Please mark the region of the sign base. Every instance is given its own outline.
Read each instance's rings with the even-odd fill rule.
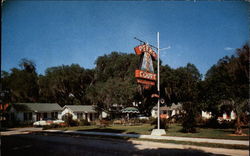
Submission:
[[[159,136],[166,135],[166,133],[165,129],[153,129],[151,133],[151,135]]]

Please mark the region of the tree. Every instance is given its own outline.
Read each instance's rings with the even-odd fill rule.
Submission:
[[[34,102],[38,100],[38,92],[37,75],[35,65],[32,61],[26,59],[22,59],[19,65],[21,69],[16,68],[12,68],[10,73],[4,72],[3,70],[2,74],[3,74],[1,78],[2,80],[2,85],[3,89],[9,91],[9,95],[10,97],[9,102]]]
[[[66,105],[67,104],[90,104],[88,100],[86,98],[86,90],[89,86],[93,80],[94,73],[93,70],[87,70],[81,67],[77,64],[73,64],[69,66],[65,65],[59,66],[46,69],[45,75],[43,76],[39,76],[39,86],[40,90],[39,92],[40,96],[40,100],[44,102],[57,102],[62,106]]]
[[[111,78],[113,79],[109,79],[105,82],[97,82],[93,87],[89,88],[87,95],[91,99],[92,103],[96,105],[100,110],[103,110],[107,112],[110,112],[110,107],[114,104],[122,105],[126,107],[127,106],[131,105],[133,101],[134,95],[136,91],[136,86],[131,85],[129,81],[127,80],[123,81],[122,79],[118,78]]]
[[[140,58],[133,54],[128,54],[113,52],[111,54],[98,57],[96,61],[95,76],[93,85],[88,89],[88,96],[90,100],[100,108],[106,111],[109,111],[109,108],[114,104],[123,105],[124,107],[131,106],[133,102],[142,103],[138,107],[141,113],[147,114],[149,115],[152,107],[155,105],[152,102],[152,97],[151,99],[152,90],[142,91],[136,82],[134,75],[135,70],[138,69]]]
[[[198,95],[199,94],[198,85],[201,80],[201,75],[195,65],[191,64],[188,63],[186,67],[182,67],[177,69],[176,71],[179,78],[177,82],[177,86],[179,86],[177,92],[177,98],[179,102],[183,104],[183,109],[185,112],[183,120],[183,124],[182,124],[184,133],[185,132],[196,132],[195,125],[196,127],[196,121],[195,119],[198,114],[199,110],[199,106]]]
[[[183,122],[182,127],[183,125],[183,131],[188,132],[195,132],[196,121],[195,118],[200,109],[199,98],[199,84],[201,80],[201,75],[195,65],[188,63],[185,67],[181,67],[174,70],[167,66],[163,67],[162,68],[161,79],[162,89],[162,93],[161,93],[166,100],[168,105],[170,105],[173,103],[182,103],[183,109],[185,113],[184,112]]]
[[[96,105],[101,109],[108,111],[111,105],[116,104],[128,105],[132,103],[133,96],[136,90],[136,87],[133,74],[136,67],[136,59],[135,55],[131,54],[127,54],[115,52],[112,52],[111,54],[98,57],[95,63],[96,65],[95,71],[95,75],[93,85],[90,86],[88,90],[88,97],[92,103]]]
[[[231,109],[235,112],[237,117],[236,122],[236,129],[235,133],[240,134],[242,133],[241,127],[241,123],[240,119],[243,114],[247,109],[248,102],[249,96],[248,92],[249,90],[249,52],[249,47],[246,43],[241,49],[236,49],[236,55],[233,55],[230,57],[227,56],[219,60],[217,64],[211,67],[209,71],[207,72],[205,82],[205,87],[207,91],[205,95],[206,99],[205,103],[206,102],[208,106],[207,108],[213,112],[213,114],[217,114],[221,113],[222,105],[226,106],[230,106]]]

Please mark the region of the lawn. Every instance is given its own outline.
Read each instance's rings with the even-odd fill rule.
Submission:
[[[178,124],[172,124],[166,132],[167,134],[167,136],[173,136],[190,137],[208,138],[222,139],[226,139],[241,140],[249,140],[249,136],[233,136],[232,134],[234,133],[234,129],[222,129],[204,128],[197,128],[197,133],[185,133],[181,132],[182,126]],[[249,135],[249,130],[250,129],[246,128],[242,130],[245,134]]]
[[[182,127],[178,124],[172,124],[166,131],[166,135],[169,136],[193,137],[206,138],[226,139],[243,140],[249,140],[249,136],[232,136],[230,135],[234,133],[234,129],[222,129],[202,128],[197,128],[198,132],[196,133],[185,133],[181,132]],[[94,126],[96,125],[90,126],[80,126],[76,127],[58,128],[56,129],[65,130],[70,130],[85,131],[106,132],[114,133],[135,134],[147,134],[145,135],[151,134],[151,132],[154,127],[153,125],[147,124],[142,124],[144,125],[136,126],[130,126],[116,125],[104,127]],[[249,135],[249,130],[248,128],[243,130],[247,135]]]
[[[134,126],[130,126],[116,125],[104,127],[96,126],[97,125],[87,126],[70,127],[62,128],[58,128],[56,129],[67,130],[86,131],[104,132],[116,133],[133,134],[151,134],[151,130],[155,127],[149,124],[142,124],[144,125]]]

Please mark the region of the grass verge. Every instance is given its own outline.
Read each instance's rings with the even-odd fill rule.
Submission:
[[[196,133],[185,133],[181,132],[182,126],[179,124],[171,124],[167,130],[166,129],[166,134],[167,136],[188,137],[201,138],[222,139],[243,140],[249,140],[249,128],[247,128],[243,129],[243,132],[248,135],[244,136],[233,136],[234,129],[223,129],[203,128],[197,128],[198,132]],[[103,132],[115,133],[132,134],[140,134],[149,135],[154,127],[154,125],[146,124],[141,124],[143,125],[135,126],[131,126],[115,125],[104,127],[99,127],[95,125],[89,126],[68,127],[62,128],[55,128],[58,130],[69,130],[82,131]]]

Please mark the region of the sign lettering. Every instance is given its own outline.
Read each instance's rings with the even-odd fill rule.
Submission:
[[[140,69],[137,69],[135,72],[135,76],[137,79],[137,83],[141,84],[144,88],[145,89],[149,89],[150,87],[155,85],[156,78],[156,74],[154,74],[154,71],[153,64],[152,60],[156,60],[157,59],[157,55],[149,45],[145,44],[141,45],[140,45],[134,48],[136,54],[141,56],[141,60]]]

